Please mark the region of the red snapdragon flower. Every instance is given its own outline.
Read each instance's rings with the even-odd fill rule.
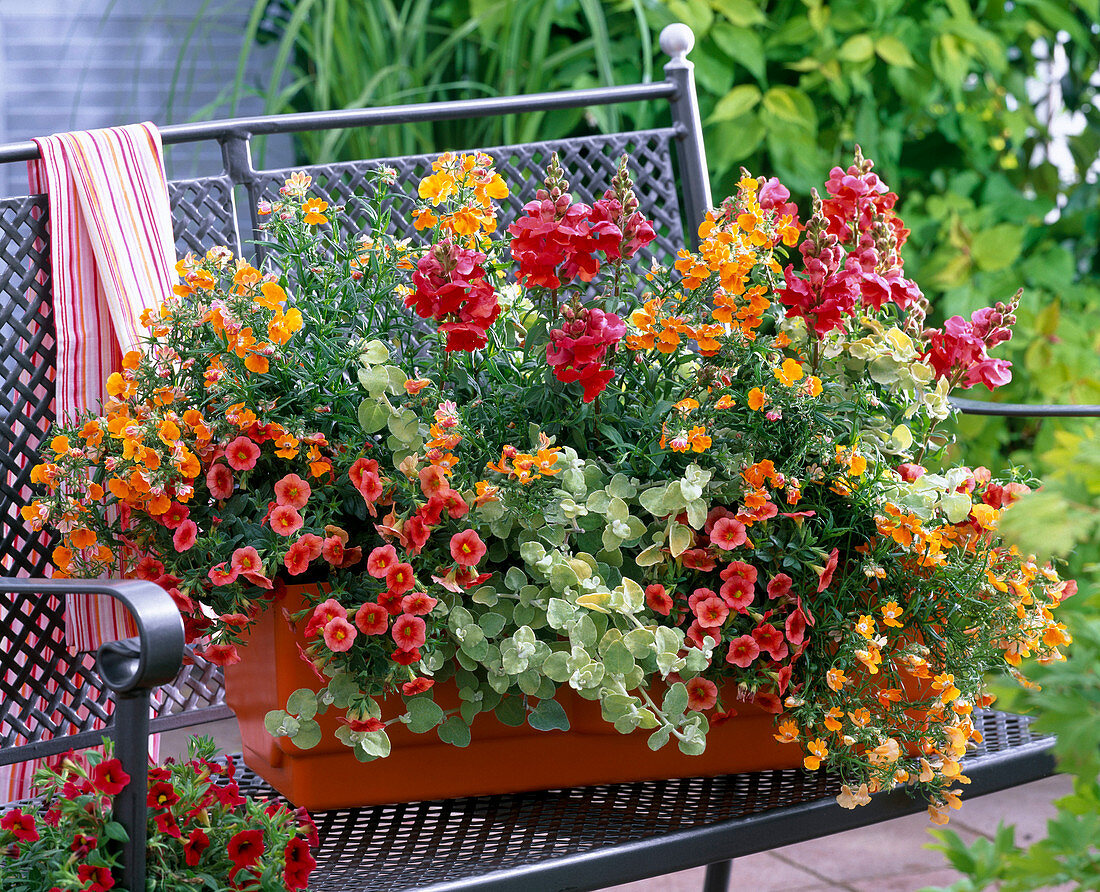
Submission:
[[[603,366],[608,351],[613,350],[625,334],[626,328],[621,318],[615,314],[592,308],[583,308],[577,313],[567,306],[562,313],[565,320],[561,328],[549,331],[550,339],[546,346],[547,363],[553,368],[558,380],[564,383],[580,383],[584,389],[583,402],[591,402],[603,391],[614,376],[614,371]]]
[[[956,381],[967,389],[979,383],[984,384],[990,391],[1011,381],[1010,361],[990,358],[986,350],[1011,339],[1011,327],[1015,322],[1016,300],[1007,304],[999,302],[995,306],[974,311],[969,321],[957,316],[949,318],[941,329],[933,329],[923,332],[929,349],[922,358],[926,359],[933,368],[937,377]]]
[[[439,322],[439,330],[447,335],[445,351],[470,351],[484,347],[487,342],[486,332],[499,315],[500,308],[494,288],[487,280],[484,268],[485,254],[458,245],[448,238],[430,249],[418,262],[413,278],[415,289],[404,302],[422,318],[431,318]]]

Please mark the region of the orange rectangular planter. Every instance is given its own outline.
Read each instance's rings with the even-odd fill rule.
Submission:
[[[297,653],[302,631],[290,628],[280,605],[266,611],[253,630],[241,662],[226,669],[226,700],[238,716],[245,763],[295,804],[313,810],[680,777],[712,776],[802,765],[800,747],[780,744],[773,738],[773,716],[750,704],[738,704],[738,715],[710,730],[705,754],[687,757],[672,743],[655,753],[647,747],[647,731],[623,736],[601,718],[599,702],[586,701],[568,688],[558,694],[572,726],[569,731],[537,731],[526,725],[514,727],[500,723],[492,713],[479,715],[473,723],[471,744],[463,749],[441,742],[435,733],[415,734],[399,723],[388,727],[393,749],[388,757],[363,764],[335,736],[338,712],[332,709],[318,719],[324,735],[317,747],[303,751],[285,738],[272,738],[263,725],[267,711],[284,708],[290,694],[301,687],[320,688],[319,680]],[[445,709],[459,706],[458,690],[449,681],[433,688],[437,702]],[[387,718],[405,711],[399,697],[382,706]],[[295,609],[293,588],[283,604]]]

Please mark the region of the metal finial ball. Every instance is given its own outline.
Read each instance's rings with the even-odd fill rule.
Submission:
[[[660,34],[659,43],[661,50],[667,55],[675,59],[682,59],[691,51],[695,44],[695,35],[688,25],[681,23],[674,23],[665,27]]]

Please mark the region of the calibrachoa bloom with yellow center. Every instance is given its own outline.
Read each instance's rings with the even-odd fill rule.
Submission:
[[[987,352],[1011,336],[1013,301],[930,330],[920,289],[905,274],[900,250],[909,234],[895,212],[896,200],[863,157],[833,173],[805,222],[778,180],[742,175],[737,193],[706,214],[697,250],[644,262],[637,257],[657,237],[624,161],[592,204],[578,201],[556,156],[535,196],[514,220],[501,220],[497,203],[511,189],[484,154],[444,154],[417,187],[407,229],[420,231],[420,248],[377,229],[345,237],[346,211],[313,193],[306,174],[292,176],[264,216],[269,250],[261,267],[219,249],[180,261],[174,299],[143,317],[148,336],[112,376],[102,413],[57,426],[30,477],[41,494],[23,510],[29,525],[52,529],[58,574],[125,573],[160,582],[179,604],[189,636],[210,661],[232,663],[248,626],[288,582],[317,582],[317,594],[295,616],[321,689],[268,716],[270,727],[313,736],[311,708],[341,702],[340,738],[364,760],[389,752],[386,728],[395,721],[461,743],[484,710],[514,725],[566,686],[595,701],[615,727],[694,754],[706,748],[706,728],[751,703],[776,716],[775,738],[799,748],[806,769],[842,772],[841,805],[856,806],[878,791],[906,784],[927,798],[937,819],[954,801],[991,670],[1014,672],[1024,658],[1056,659],[1070,639],[1054,610],[1076,587],[997,538],[1001,512],[1030,489],[1023,480],[997,480],[987,469],[933,465],[951,388],[1003,383],[1009,368]],[[462,705],[384,713],[401,698],[429,700],[453,677]],[[393,172],[379,169],[371,202],[380,222],[392,208]]]
[[[150,825],[146,870],[150,888],[247,888],[260,892],[288,892],[306,888],[316,862],[310,850],[318,844],[316,827],[307,813],[277,802],[257,801],[240,794],[232,757],[223,765],[214,759],[215,747],[211,738],[191,738],[186,758],[150,767],[147,803]],[[91,892],[112,890],[123,854],[114,820],[118,794],[131,782],[109,744],[105,754],[91,750],[68,754],[58,766],[38,769],[34,785],[41,798],[33,812],[14,807],[0,815],[0,872],[5,889],[52,890],[77,888]]]

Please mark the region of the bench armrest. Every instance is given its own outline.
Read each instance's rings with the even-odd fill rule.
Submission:
[[[104,682],[115,694],[114,736],[117,757],[131,780],[116,798],[115,817],[126,829],[129,839],[124,848],[121,882],[128,888],[144,889],[147,807],[150,689],[174,679],[182,666],[185,638],[183,622],[175,602],[159,585],[143,580],[99,580],[0,578],[0,594],[13,593],[66,595],[72,593],[104,595],[121,601],[135,620],[138,636],[104,643],[97,652],[96,667]]]
[[[0,593],[36,593],[61,595],[73,593],[95,594],[109,596],[121,601],[134,619],[138,632],[137,637],[105,643],[97,652],[97,668],[108,687],[120,694],[149,689],[168,682],[175,678],[181,668],[184,652],[184,630],[179,611],[171,597],[159,586],[149,581],[113,579],[101,580],[0,578]]]

